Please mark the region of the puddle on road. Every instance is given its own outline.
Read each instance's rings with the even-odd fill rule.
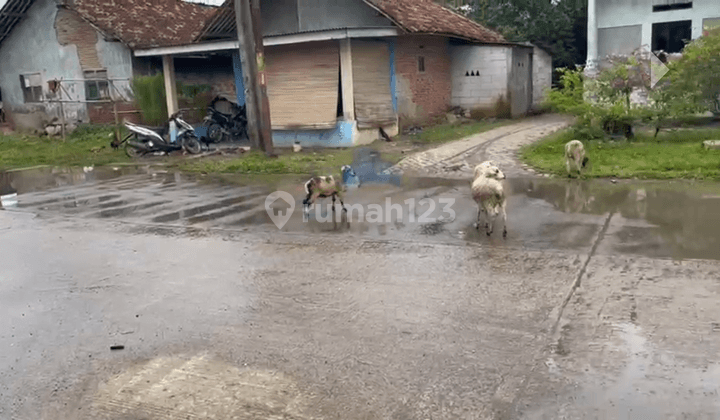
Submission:
[[[478,209],[470,197],[468,180],[404,177],[382,173],[390,166],[369,148],[356,151],[353,168],[363,184],[360,188],[350,188],[345,197],[350,225],[345,217],[336,225],[332,222],[331,199],[322,199],[311,213],[309,222],[303,220],[302,204],[305,194],[302,176],[211,176],[189,175],[142,167],[58,169],[54,168],[0,173],[0,193],[13,208],[75,212],[84,210],[96,217],[144,218],[142,222],[191,225],[201,223],[207,227],[249,228],[260,225],[268,229],[277,229],[260,199],[274,190],[286,191],[295,198],[293,213],[281,230],[295,232],[326,232],[400,238],[424,237],[536,248],[583,249],[591,246],[608,214],[615,213],[608,234],[614,238],[613,250],[635,254],[684,258],[720,259],[720,225],[714,222],[720,211],[720,184],[680,182],[624,182],[613,184],[605,180],[586,181],[538,178],[509,178],[505,183],[508,194],[508,239],[502,240],[500,222],[490,238],[473,227]]]

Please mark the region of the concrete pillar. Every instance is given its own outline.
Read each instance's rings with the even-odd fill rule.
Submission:
[[[587,50],[586,71],[593,72],[595,71],[598,57],[598,34],[597,25],[596,4],[596,0],[588,0],[587,25]]]
[[[648,51],[652,51],[652,22],[643,22],[641,28],[641,46],[646,47]]]
[[[177,91],[175,79],[174,58],[170,55],[163,55],[163,72],[165,87],[168,117],[178,111],[179,105],[178,107]],[[175,142],[176,139],[177,129],[173,123],[171,123],[169,129],[171,142]]]
[[[340,56],[341,78],[342,103],[343,107],[343,112],[345,120],[354,121],[355,117],[354,103],[353,84],[352,59],[351,48],[351,39],[348,38],[340,40]]]
[[[174,60],[172,56],[168,55],[163,55],[163,71],[165,86],[168,116],[169,116],[178,111],[177,91],[175,79],[175,75]]]

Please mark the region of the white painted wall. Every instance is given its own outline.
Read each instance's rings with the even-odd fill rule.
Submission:
[[[541,105],[545,98],[546,90],[551,88],[552,80],[552,57],[542,49],[534,46],[533,51],[533,108]]]
[[[692,20],[691,36],[694,40],[702,35],[703,18],[720,18],[720,0],[693,0],[693,7],[690,9],[660,12],[653,12],[653,0],[597,0],[597,28],[608,28],[641,24],[642,28],[641,44],[634,47],[638,48],[644,45],[651,46],[652,42],[652,24],[656,23],[687,20]]]
[[[490,107],[494,106],[498,98],[507,95],[508,73],[508,64],[511,60],[511,49],[503,46],[463,46],[450,46],[452,91],[451,102],[452,106],[458,106],[469,109]],[[466,73],[474,72],[480,76],[466,76]]]

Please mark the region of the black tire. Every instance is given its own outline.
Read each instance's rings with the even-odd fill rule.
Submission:
[[[185,149],[191,154],[198,154],[202,152],[202,146],[199,140],[196,136],[191,134],[184,136],[182,144]]]
[[[126,143],[125,148],[125,152],[127,156],[133,159],[138,158],[141,154],[141,152],[136,148],[131,145]]]
[[[215,143],[220,142],[223,138],[223,131],[220,125],[216,123],[212,123],[214,124],[209,125],[207,129],[207,136],[208,140]]]

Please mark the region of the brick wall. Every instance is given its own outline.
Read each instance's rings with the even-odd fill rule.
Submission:
[[[88,112],[91,123],[96,124],[114,124],[113,106],[112,103],[104,103],[100,104],[96,103],[90,103],[88,106]],[[133,103],[118,103],[117,106],[119,120],[121,123],[125,119],[133,123],[139,124],[143,123],[140,112],[136,112],[137,109]]]
[[[398,99],[398,110],[402,123],[427,121],[445,113],[450,106],[451,94],[451,63],[447,39],[440,37],[416,36],[399,36],[396,41],[395,54]],[[418,63],[418,57],[424,57],[425,71],[420,73]]]
[[[58,42],[62,45],[68,45],[72,44],[76,45],[79,59],[81,66],[84,70],[102,68],[99,58],[96,46],[97,40],[97,32],[91,25],[82,19],[74,12],[64,8],[59,8],[56,17],[55,26]]]

